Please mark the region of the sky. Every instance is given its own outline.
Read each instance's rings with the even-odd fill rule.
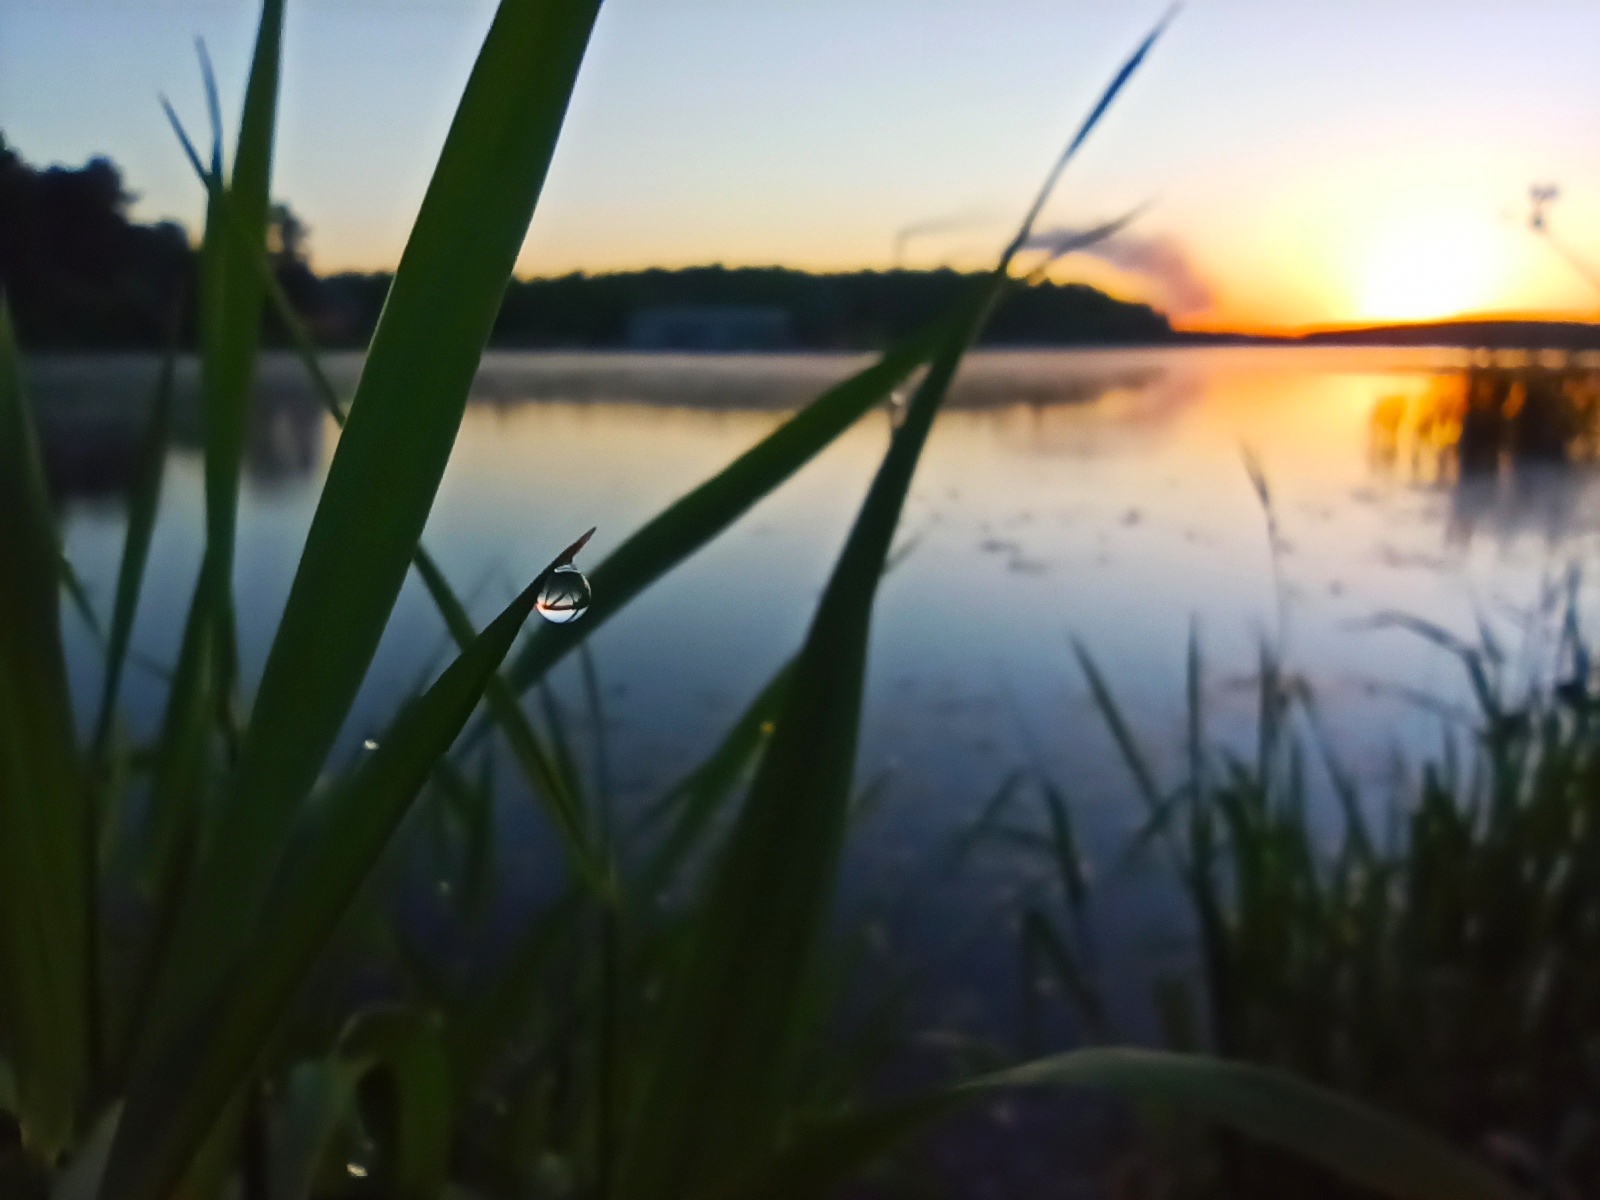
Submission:
[[[1054,272],[1160,305],[1189,327],[1271,329],[1493,313],[1594,317],[1600,294],[1527,224],[1529,185],[1559,183],[1549,229],[1578,260],[1600,266],[1600,6],[1584,0],[1190,0],[1062,182],[1044,226],[1089,226],[1148,202],[1148,209],[1106,258],[1069,257]],[[517,266],[522,276],[710,263],[837,269],[989,264],[1008,236],[1054,155],[1120,62],[1165,9],[1165,0],[605,0],[541,204]],[[289,0],[275,191],[307,221],[318,271],[393,267],[493,8],[492,0]],[[201,193],[159,111],[165,93],[197,132],[205,118],[192,40],[203,36],[219,71],[226,120],[236,122],[258,9],[250,0],[0,0],[0,131],[30,162],[74,164],[107,153],[123,167],[141,219],[174,218],[199,228]]]

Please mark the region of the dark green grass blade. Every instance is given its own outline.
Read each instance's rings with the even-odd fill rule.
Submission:
[[[475,64],[386,302],[266,665],[230,792],[208,838],[166,968],[156,1016],[164,1037],[177,1035],[189,1020],[192,1001],[234,965],[303,800],[316,779],[370,662],[405,577],[452,447],[474,372],[544,179],[597,7],[593,0],[503,0]]]
[[[498,672],[489,682],[484,695],[491,716],[499,726],[516,761],[545,805],[577,875],[593,888],[603,891],[605,873],[590,843],[580,802],[567,778],[522,709],[514,692]],[[419,544],[413,564],[458,646],[463,648],[476,634],[464,607],[433,558]]]
[[[674,882],[681,867],[702,844],[717,816],[740,783],[774,727],[786,693],[793,662],[786,662],[734,723],[710,756],[669,790],[658,806],[649,815],[654,820],[670,820],[669,830],[633,883],[638,895],[647,902],[656,899]]]
[[[808,461],[958,333],[951,320],[937,324],[888,351],[878,363],[832,389],[718,474],[679,500],[637,532],[591,573],[597,598],[581,624],[541,629],[520,651],[508,673],[518,693],[534,685],[555,662],[647,586],[700,548]],[[1152,31],[1112,81],[1058,159],[1001,261],[997,274],[1003,277],[1013,257],[1027,245],[1032,229],[1060,175],[1148,53],[1170,19],[1170,13]],[[1122,223],[1104,226],[1101,235],[1114,233]]]
[[[1278,1071],[1213,1058],[1128,1049],[1092,1049],[1044,1059],[980,1077],[936,1094],[844,1119],[800,1136],[794,1147],[737,1187],[716,1193],[717,1200],[821,1200],[862,1168],[933,1121],[997,1088],[1049,1086],[1085,1087],[1109,1091],[1134,1102],[1171,1104],[1312,1160],[1355,1183],[1404,1200],[1508,1200],[1517,1193],[1490,1172],[1442,1142],[1386,1114]]]
[[[365,1011],[354,1019],[341,1040],[340,1057],[356,1075],[378,1070],[390,1079],[393,1099],[393,1127],[382,1132],[382,1144],[386,1152],[376,1182],[385,1196],[400,1200],[438,1200],[446,1181],[454,1122],[454,1099],[449,1065],[438,1016],[413,1009],[390,1007]]]
[[[872,607],[911,480],[932,425],[961,360],[1006,286],[1011,259],[1026,242],[1056,179],[1158,36],[1159,25],[1110,85],[1062,154],[992,275],[958,306],[875,477],[819,604],[793,671],[780,716],[739,817],[711,873],[667,1011],[661,1040],[643,1090],[620,1188],[631,1200],[666,1200],[701,1191],[774,1143],[793,1089],[813,982],[820,959],[848,820]]]
[[[1092,700],[1105,722],[1132,776],[1149,813],[1152,825],[1157,828],[1164,827],[1170,803],[1157,782],[1146,756],[1102,674],[1086,649],[1074,639],[1073,648],[1090,687]]]
[[[550,753],[516,701],[516,695],[498,674],[485,692],[491,718],[501,727],[514,756],[537,795],[543,799],[579,876],[598,889],[602,873],[584,832],[580,804],[556,769]],[[286,330],[324,408],[342,430],[347,418],[344,406],[321,365],[317,348],[274,275],[270,257],[258,246],[257,259],[269,303]],[[458,648],[466,646],[475,633],[465,608],[430,553],[419,543],[413,559],[416,570]],[[236,238],[242,230],[231,222],[230,198],[202,168],[199,157],[180,121],[169,107],[168,117],[191,163]]]
[[[103,1076],[108,1038],[103,990],[104,981],[99,916],[101,834],[105,799],[109,797],[111,768],[107,760],[116,705],[157,514],[170,433],[172,393],[177,351],[177,322],[175,318],[173,339],[165,356],[150,403],[150,413],[135,454],[134,477],[128,499],[127,524],[105,654],[105,673],[90,755],[91,779],[86,793],[87,827],[85,902],[90,917],[86,934],[89,940],[87,951],[92,1062],[97,1080]]]
[[[136,451],[133,483],[129,494],[127,525],[107,641],[105,675],[93,743],[96,759],[104,755],[111,728],[158,509],[171,426],[171,409],[176,346],[168,349],[151,401],[149,416]]]
[[[309,1200],[313,1190],[317,1169],[343,1116],[353,1103],[352,1084],[347,1071],[330,1061],[300,1062],[284,1073],[280,1086],[279,1104],[282,1116],[270,1146],[270,1185],[267,1200]]]
[[[123,1008],[137,1026],[151,1015],[143,1002],[157,985],[178,916],[178,906],[201,835],[199,794],[209,766],[213,727],[220,722],[232,742],[231,696],[236,664],[231,590],[239,483],[257,357],[263,290],[254,258],[264,254],[283,22],[283,0],[264,0],[253,54],[230,186],[225,189],[221,175],[221,134],[215,83],[203,48],[200,57],[212,128],[212,152],[206,221],[199,271],[201,407],[205,457],[206,542],[158,742],[150,799],[144,877],[154,908],[153,932],[134,989],[140,1002]],[[140,1029],[122,1031],[130,1049]],[[185,148],[198,170],[199,157],[185,138]],[[178,127],[175,113],[163,101],[169,120]]]
[[[677,1197],[691,1192],[773,1139],[796,1064],[794,1047],[823,937],[847,823],[872,603],[917,459],[957,365],[998,287],[989,283],[969,304],[963,322],[936,355],[868,492],[795,664],[779,719],[734,828],[720,853],[691,932],[688,951],[624,1168],[622,1192],[631,1197]]]
[[[545,802],[579,875],[598,887],[599,867],[586,841],[579,804],[557,772],[550,755],[507,684],[498,674],[485,692],[491,716],[499,724],[514,755],[534,789]],[[263,246],[254,248],[269,303],[290,336],[291,343],[311,379],[315,394],[337,425],[342,429],[348,416],[336,390],[322,368],[317,348],[274,275],[271,261]],[[419,543],[414,556],[414,566],[458,648],[464,647],[476,635],[465,607],[428,551]],[[247,231],[232,222],[230,199],[205,172],[182,124],[168,108],[168,117],[197,174],[206,186],[234,238],[247,238]]]
[[[105,634],[95,613],[86,588],[71,563],[63,554],[58,557],[58,562],[61,585],[76,612],[92,636],[103,650],[105,644]]]
[[[214,205],[208,209],[207,241],[215,241],[216,254],[203,284],[202,402],[204,418],[207,531],[207,554],[220,561],[209,580],[218,590],[217,603],[225,603],[230,584],[239,486],[256,363],[264,294],[254,259],[265,250],[285,0],[264,0],[228,188],[230,203],[225,217]],[[215,88],[206,68],[208,103],[214,106]]]
[[[557,559],[471,645],[418,700],[407,706],[346,784],[329,798],[301,857],[280,873],[273,902],[255,928],[248,954],[198,1011],[206,1036],[197,1039],[189,1029],[168,1040],[133,1082],[101,1195],[103,1200],[160,1200],[182,1176],[215,1119],[251,1076],[298,988],[335,931],[435,763],[458,734],[530,612],[540,587],[553,567],[570,560],[576,546]]]
[[[1015,238],[1006,251],[1002,261],[1006,264],[1027,244],[1035,224],[1064,170],[1140,66],[1175,15],[1178,8],[1172,6],[1119,69],[1072,137],[1048,174],[1035,200],[1025,216]]]
[[[519,694],[536,685],[557,661],[646,588],[718,536],[752,506],[784,482],[922,365],[949,331],[943,322],[889,349],[878,362],[832,388],[718,473],[650,520],[590,573],[595,598],[581,622],[539,628],[523,645],[506,673]]]
[[[1103,1042],[1110,1037],[1110,1028],[1102,997],[1090,974],[1068,941],[1042,912],[1031,908],[1024,913],[1021,936],[1025,953],[1040,960],[1054,975],[1082,1021],[1089,1040]]]
[[[976,819],[952,838],[945,862],[945,871],[951,873],[964,868],[975,852],[995,839],[1014,800],[1029,779],[1029,772],[1016,768],[1008,774],[985,802]]]
[[[0,295],[0,1011],[15,1076],[24,1141],[48,1155],[67,1144],[88,1068],[87,974],[85,969],[88,826],[60,633],[58,543],[8,308]]]

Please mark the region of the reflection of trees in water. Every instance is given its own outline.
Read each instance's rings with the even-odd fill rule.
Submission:
[[[77,378],[68,386],[34,385],[40,436],[48,484],[57,502],[119,499],[131,486],[141,425],[146,418],[149,387],[130,386],[127,376],[108,371],[103,384],[87,386]],[[305,478],[317,464],[322,454],[324,417],[314,398],[304,388],[281,386],[270,382],[260,387],[252,409],[245,453],[246,478],[258,485],[270,486]],[[174,447],[199,452],[203,443],[202,419],[192,373],[180,385],[176,401],[173,440]]]
[[[1375,402],[1369,425],[1369,457],[1376,472],[1451,490],[1450,534],[1463,541],[1485,525],[1502,536],[1533,531],[1554,540],[1586,529],[1592,506],[1586,502],[1597,478],[1591,468],[1600,458],[1600,369],[1590,357],[1525,353],[1492,357],[1460,371],[1437,376],[1420,396],[1388,395]]]
[[[1019,451],[1044,456],[1081,457],[1099,455],[1145,439],[1166,426],[1203,395],[1196,379],[1183,375],[1170,377],[1160,370],[1078,380],[1055,390],[1048,398],[1025,394],[1009,405],[991,404],[993,426],[1002,444]]]

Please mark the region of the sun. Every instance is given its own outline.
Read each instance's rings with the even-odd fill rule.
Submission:
[[[1473,213],[1448,211],[1414,215],[1385,224],[1374,236],[1358,268],[1356,299],[1357,316],[1368,321],[1414,321],[1446,318],[1493,306],[1503,280],[1504,233],[1492,219]]]

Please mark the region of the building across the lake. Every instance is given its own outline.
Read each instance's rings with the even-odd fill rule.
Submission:
[[[640,309],[629,320],[627,342],[630,348],[653,350],[732,351],[780,349],[794,344],[788,311],[774,306],[724,305],[674,305]]]

